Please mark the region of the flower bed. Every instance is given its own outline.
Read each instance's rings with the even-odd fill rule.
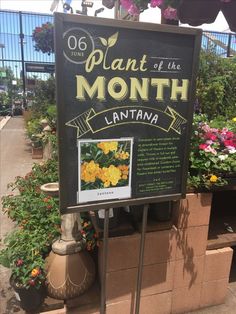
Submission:
[[[188,183],[190,187],[197,189],[210,189],[228,184],[227,177],[236,175],[236,134],[233,130],[235,129],[236,121],[235,117],[232,121],[225,122],[225,127],[212,127],[213,122],[209,123],[204,115],[196,115],[193,125],[193,135],[191,141],[190,162]]]

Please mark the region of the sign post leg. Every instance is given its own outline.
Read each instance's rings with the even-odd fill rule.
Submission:
[[[145,203],[143,211],[142,226],[141,239],[139,257],[138,276],[137,280],[136,295],[135,310],[135,314],[139,314],[140,303],[141,291],[142,281],[143,263],[144,256],[145,238],[147,222],[147,218],[149,205]]]
[[[102,267],[102,271],[101,290],[101,299],[100,312],[101,314],[105,314],[106,312],[106,275],[107,265],[108,245],[108,240],[109,220],[109,209],[105,209],[105,215],[103,233],[103,252]]]

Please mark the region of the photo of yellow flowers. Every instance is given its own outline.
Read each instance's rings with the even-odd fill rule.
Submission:
[[[130,197],[130,191],[131,179],[130,175],[131,169],[131,161],[133,138],[126,138],[124,139],[98,140],[83,140],[79,141],[79,160],[80,164],[79,175],[79,191],[100,191],[100,193],[95,193],[93,197],[91,193],[88,195],[94,199],[95,195],[101,195],[101,191],[107,190],[111,193],[103,193],[104,198],[112,198],[112,196],[119,196],[119,188],[128,188],[129,192],[125,195]],[[116,188],[116,193],[113,189]]]

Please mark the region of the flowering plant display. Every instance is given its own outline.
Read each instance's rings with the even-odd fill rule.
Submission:
[[[46,255],[50,252],[52,242],[60,235],[60,230],[59,199],[47,196],[40,191],[40,187],[43,183],[50,182],[54,182],[58,177],[57,162],[54,160],[49,160],[41,164],[35,164],[30,172],[26,176],[22,177],[18,176],[15,181],[9,185],[13,192],[16,188],[20,194],[10,194],[2,198],[2,202],[3,212],[15,223],[16,227],[12,232],[10,232],[4,240],[4,247],[0,252],[0,263],[4,266],[10,268],[12,273],[12,279],[17,286],[27,288],[34,286],[38,289],[41,285],[45,283],[46,275],[44,267]]]
[[[34,47],[36,51],[40,51],[44,53],[48,53],[48,55],[55,52],[54,51],[53,31],[53,24],[49,22],[45,23],[41,25],[43,26],[37,27],[33,30],[32,37],[33,41],[35,42],[35,46]]]
[[[40,186],[45,183],[58,181],[58,161],[54,159],[50,159],[42,163],[35,163],[31,171],[24,176],[18,176],[12,184],[11,182],[8,186],[13,191],[18,190],[18,194],[10,194],[2,197],[2,210],[15,224],[15,229],[6,236],[2,245],[0,252],[0,264],[11,269],[12,274],[11,278],[16,286],[27,288],[34,287],[38,289],[46,283],[45,258],[50,251],[53,241],[59,237],[61,233],[61,220],[59,210],[59,198],[48,196],[41,192]],[[86,244],[86,249],[89,251],[93,250],[99,244],[96,233],[88,216],[83,216],[81,223],[82,225],[81,234]]]
[[[233,131],[235,118],[228,123],[225,123],[225,127],[221,128],[216,128],[211,126],[211,122],[208,122],[204,115],[196,115],[194,119],[193,128],[193,134],[191,140],[189,174],[188,183],[190,187],[197,189],[205,188],[209,189],[215,186],[222,186],[228,183],[226,178],[236,173],[236,133]]]
[[[181,0],[121,0],[120,2],[122,7],[127,10],[130,15],[138,15],[143,11],[148,8],[148,5],[153,8],[161,8],[163,11],[163,16],[167,19],[171,19],[176,20],[177,18],[177,9],[181,2]]]
[[[107,188],[112,187],[116,187],[127,186],[129,182],[130,154],[131,144],[130,146],[130,141],[101,141],[97,142],[86,142],[81,144],[81,190],[87,190]]]

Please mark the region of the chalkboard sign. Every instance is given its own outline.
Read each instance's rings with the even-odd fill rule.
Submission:
[[[129,22],[55,13],[55,24],[56,69],[59,139],[60,191],[61,211],[68,212],[81,208],[106,208],[126,204],[134,204],[176,199],[185,195],[188,160],[188,154],[193,111],[193,101],[196,71],[200,46],[201,34],[200,30],[136,22]]]

